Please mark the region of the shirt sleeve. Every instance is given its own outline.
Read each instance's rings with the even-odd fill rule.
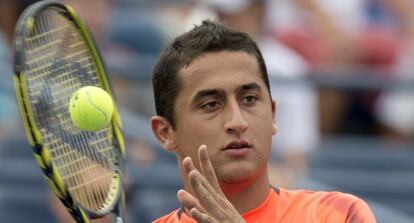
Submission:
[[[332,192],[325,195],[319,202],[318,213],[322,222],[328,223],[332,222],[341,223],[376,223],[376,220],[371,210],[367,204],[361,199],[353,195],[344,193],[336,192]]]

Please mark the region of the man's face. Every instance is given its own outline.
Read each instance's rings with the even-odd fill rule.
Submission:
[[[229,183],[249,180],[258,175],[265,169],[270,150],[272,135],[276,133],[275,118],[275,105],[271,100],[264,81],[260,72],[259,66],[255,57],[243,52],[226,52],[208,53],[194,60],[189,66],[182,69],[179,74],[181,88],[174,107],[176,124],[176,130],[172,133],[176,144],[179,162],[186,156],[190,156],[198,167],[197,151],[200,145],[206,144],[211,161],[215,169],[219,181]]]

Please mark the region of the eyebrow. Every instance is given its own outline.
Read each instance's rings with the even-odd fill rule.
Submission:
[[[209,96],[218,97],[223,97],[225,93],[224,92],[223,90],[219,89],[205,89],[207,90],[202,90],[196,93],[196,94],[193,99],[193,101],[197,101],[205,97],[211,97]],[[245,84],[241,86],[236,89],[238,91],[245,91],[256,90],[260,91],[261,90],[261,86],[258,84],[254,82],[246,84]]]
[[[261,90],[261,86],[258,84],[254,82],[252,83],[245,84],[239,87],[238,90],[248,91],[251,90],[256,90],[260,91]]]
[[[193,101],[197,101],[205,97],[213,96],[220,97],[218,96],[223,96],[224,94],[223,90],[217,89],[205,89],[207,90],[202,90],[198,92],[197,93],[194,97]]]

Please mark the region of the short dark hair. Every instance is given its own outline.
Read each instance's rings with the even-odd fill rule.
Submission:
[[[174,39],[171,43],[166,46],[154,68],[153,73],[152,80],[155,100],[155,104],[157,115],[161,116],[167,119],[175,130],[174,107],[175,101],[180,89],[180,81],[178,77],[179,71],[183,68],[190,65],[195,59],[206,53],[226,51],[242,51],[254,56],[257,60],[264,81],[270,94],[268,75],[263,57],[257,45],[246,33],[232,30],[219,23],[205,20],[202,24],[183,34]]]

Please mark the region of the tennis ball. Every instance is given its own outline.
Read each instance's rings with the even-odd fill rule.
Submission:
[[[104,90],[98,87],[92,86],[85,86],[76,91],[72,96],[70,100],[69,107],[69,112],[72,119],[75,125],[82,130],[89,131],[95,131],[105,127],[111,120],[113,113],[114,109],[114,105],[111,96]]]

